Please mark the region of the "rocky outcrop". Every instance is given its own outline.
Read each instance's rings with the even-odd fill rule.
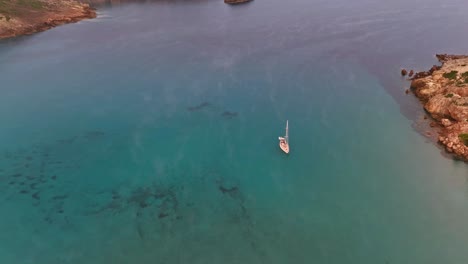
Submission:
[[[453,154],[458,159],[468,161],[468,144],[467,140],[468,136],[468,56],[460,55],[437,54],[436,56],[443,66],[434,65],[429,71],[416,73],[413,78],[411,84],[411,89],[424,105],[425,109],[440,127],[438,140],[445,148],[448,152]]]
[[[227,4],[237,4],[246,3],[251,1],[253,0],[225,0],[223,1]]]
[[[4,3],[4,8],[0,9],[0,39],[30,34],[42,31],[64,24],[77,22],[84,19],[96,17],[95,10],[87,4],[77,2],[73,0],[26,0],[22,1],[8,1]]]

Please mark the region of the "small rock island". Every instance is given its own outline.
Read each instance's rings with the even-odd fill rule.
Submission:
[[[239,4],[246,3],[251,1],[253,0],[225,0],[223,1],[227,4]]]
[[[443,145],[448,152],[453,154],[456,159],[468,161],[468,56],[464,55],[455,55],[439,54],[435,56],[443,64],[439,66],[434,65],[429,71],[416,73],[412,79],[411,85],[411,89],[424,105],[425,110],[429,113],[438,127],[439,135],[438,139],[439,143]]]
[[[77,22],[84,19],[96,17],[95,10],[87,4],[78,2],[74,0],[0,0],[0,39],[30,34],[37,32],[43,31],[62,24]]]

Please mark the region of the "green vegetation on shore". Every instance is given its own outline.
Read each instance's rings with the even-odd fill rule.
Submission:
[[[458,72],[459,71],[452,71],[448,73],[444,73],[443,76],[444,77],[448,79],[452,79],[450,80],[456,79]]]
[[[464,74],[463,72],[461,76],[462,76],[463,79],[464,77],[464,83],[468,83],[468,72],[464,72]]]
[[[468,145],[468,134],[466,133],[462,133],[464,134],[460,134],[459,137],[467,147]]]
[[[20,14],[24,11],[29,10],[39,10],[45,7],[44,2],[43,2],[39,0],[0,0],[0,19],[6,18],[4,19],[9,20],[11,16],[21,15]]]

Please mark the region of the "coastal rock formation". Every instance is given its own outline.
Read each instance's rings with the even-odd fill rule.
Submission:
[[[225,0],[223,1],[227,4],[239,4],[249,2],[253,0]]]
[[[0,7],[0,39],[30,34],[37,32],[43,31],[62,24],[77,22],[84,19],[97,17],[95,11],[88,4],[80,3],[73,0],[24,0],[22,1],[2,1]]]
[[[443,66],[438,66],[434,65],[429,71],[416,73],[412,80],[411,88],[423,104],[425,109],[440,127],[438,140],[445,148],[449,153],[453,153],[456,158],[461,160],[468,161],[468,56],[440,54],[436,56]]]

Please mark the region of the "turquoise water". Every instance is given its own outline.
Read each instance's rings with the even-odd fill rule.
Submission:
[[[415,130],[424,115],[419,104],[412,96],[403,95],[408,84],[398,76],[400,65],[422,69],[434,63],[433,55],[437,52],[466,53],[467,36],[460,34],[460,27],[466,20],[467,5],[461,1],[376,1],[264,1],[257,0],[247,5],[231,7],[219,1],[170,1],[102,7],[97,19],[59,27],[36,35],[0,42],[0,235],[0,263],[397,263],[468,263],[468,165],[442,157],[440,149]],[[286,118],[290,124],[290,156],[280,153],[277,137],[283,134]]]

